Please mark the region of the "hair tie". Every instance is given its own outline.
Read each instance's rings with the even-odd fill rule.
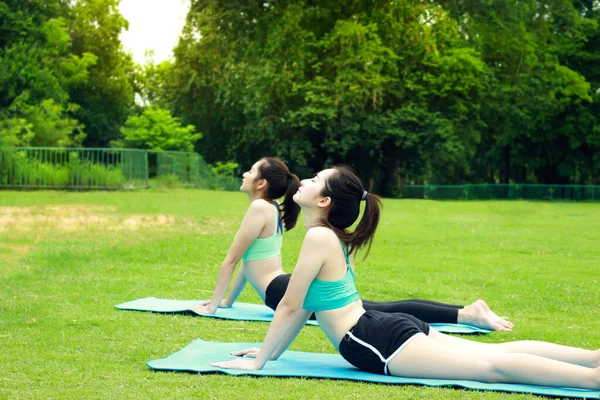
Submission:
[[[361,202],[363,200],[366,200],[368,193],[367,191],[364,191],[361,198]]]

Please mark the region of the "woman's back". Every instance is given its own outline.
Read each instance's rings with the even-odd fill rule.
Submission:
[[[305,302],[313,303],[311,289],[316,289],[313,283],[335,283],[339,285],[325,285],[330,287],[335,286],[347,285],[351,281],[355,289],[353,272],[349,257],[346,257],[343,245],[333,231],[327,228],[317,227],[309,230],[306,236],[314,236],[308,240],[321,244],[309,251],[321,252],[324,258],[323,264],[308,292]],[[317,311],[315,313],[320,326],[337,349],[341,340],[346,333],[356,322],[365,311],[358,296],[351,296],[347,290],[345,295],[351,302],[339,308]]]
[[[262,220],[255,222],[264,226],[258,237],[250,246],[244,255],[243,262],[243,272],[246,278],[257,292],[262,299],[265,300],[265,292],[267,287],[272,280],[283,273],[281,255],[280,255],[282,243],[283,233],[278,207],[265,200],[256,200],[250,205],[258,209],[257,216]]]

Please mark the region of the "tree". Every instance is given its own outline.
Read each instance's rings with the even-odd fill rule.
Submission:
[[[70,87],[86,81],[89,69],[96,61],[96,57],[86,52],[77,57],[69,52],[70,40],[65,20],[68,15],[66,2],[33,0],[26,3],[18,1],[5,1],[0,4],[0,41],[3,45],[0,49],[0,126],[4,127],[3,136],[6,142],[15,145],[25,145],[39,143],[50,145],[58,145],[76,137],[81,138],[81,125],[72,118],[77,106],[71,102],[68,91]]]
[[[34,135],[32,131],[32,124],[25,120],[27,119],[14,117],[10,118],[0,116],[0,148],[4,147],[25,146],[29,146]]]
[[[371,190],[390,195],[402,183],[516,182],[587,182],[597,175],[597,131],[594,77],[600,69],[588,68],[583,60],[595,60],[596,10],[590,1],[549,0],[429,1],[408,0],[329,2],[302,0],[261,2],[198,0],[193,2],[172,63],[146,69],[148,100],[169,109],[183,121],[198,126],[204,135],[196,147],[209,162],[233,160],[245,167],[264,154],[279,156],[302,176],[333,163],[349,163],[370,181]]]
[[[195,127],[191,125],[182,126],[178,118],[173,118],[168,110],[153,108],[148,108],[139,116],[132,116],[128,118],[125,124],[121,129],[123,139],[111,142],[112,147],[123,148],[131,148],[157,150],[184,151],[191,152],[194,148],[194,143],[203,136],[199,133],[195,133]]]
[[[565,65],[583,75],[590,85],[590,94],[593,101],[577,105],[564,112],[559,129],[567,131],[574,137],[571,154],[568,158],[570,167],[579,178],[581,182],[589,182],[597,184],[600,182],[600,10],[596,0],[576,0],[572,3],[582,18],[578,28],[577,35],[574,40],[562,42],[557,51],[561,64]]]
[[[83,130],[83,125],[75,119],[65,115],[65,111],[71,113],[76,109],[77,105],[71,105],[72,109],[65,110],[51,99],[46,99],[38,105],[32,106],[26,106],[23,112],[27,121],[31,124],[31,130],[34,134],[28,144],[37,147],[50,147],[54,146],[65,147],[80,147],[85,137]]]
[[[590,21],[579,15],[570,0],[539,1],[535,0],[494,0],[484,3],[473,1],[454,2],[440,1],[457,21],[461,21],[461,27],[472,46],[481,52],[483,60],[489,68],[488,95],[481,100],[482,118],[486,127],[481,130],[482,140],[473,164],[478,176],[492,182],[526,181],[552,183],[565,183],[580,180],[575,165],[579,163],[581,135],[572,118],[565,126],[566,117],[592,101],[589,84],[582,75],[560,62],[560,53],[567,50],[571,51],[581,48],[589,33]]]
[[[174,73],[173,63],[169,60],[162,61],[161,63],[155,64],[153,57],[155,56],[151,50],[146,53],[146,61],[144,65],[136,65],[135,78],[134,83],[135,87],[135,91],[139,96],[140,102],[142,107],[147,107],[152,106],[162,108],[170,108],[173,102],[173,97],[176,93],[176,86],[173,85],[172,77]]]
[[[276,2],[253,4],[204,0],[193,3],[183,35],[175,52],[176,58],[170,78],[178,88],[171,104],[174,113],[202,128],[205,135],[199,144],[210,162],[233,159],[246,166],[263,154],[279,155],[301,174],[309,173],[330,163],[343,162],[352,164],[377,187],[386,185],[403,170],[407,181],[423,179],[422,175],[441,180],[465,176],[468,172],[468,160],[477,140],[477,98],[482,89],[479,78],[486,73],[476,51],[464,49],[458,26],[439,5],[415,1],[331,4],[310,1]],[[451,174],[433,172],[434,163],[428,157],[452,164]],[[421,135],[408,134],[417,115],[425,119],[416,122],[425,132]],[[410,162],[402,154],[415,155]],[[422,19],[427,16],[432,17],[427,24]]]
[[[128,23],[118,11],[119,0],[77,0],[72,7],[71,14],[70,33],[73,39],[71,50],[76,55],[90,53],[96,56],[97,62],[89,71],[89,79],[69,88],[72,101],[80,106],[76,112],[76,116],[85,126],[87,137],[85,142],[86,146],[99,147],[107,146],[111,140],[119,138],[120,134],[119,130],[129,116],[134,103],[133,81],[134,77],[134,64],[130,55],[125,52],[119,37],[122,31],[128,28]]]

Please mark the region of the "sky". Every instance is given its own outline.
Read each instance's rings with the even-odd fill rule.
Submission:
[[[150,49],[154,51],[154,62],[158,63],[172,57],[172,50],[178,41],[178,37],[185,23],[185,18],[189,8],[189,0],[121,0],[119,10],[124,17],[129,21],[129,30],[121,33],[121,40],[126,50],[131,53],[135,62],[143,65],[145,61],[145,51]]]

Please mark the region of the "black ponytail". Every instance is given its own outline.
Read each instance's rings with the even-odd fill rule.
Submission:
[[[294,174],[289,173],[288,178],[288,184],[283,203],[283,220],[286,230],[292,229],[295,225],[297,221],[300,211],[300,206],[294,202],[293,197],[297,191],[300,185],[300,179]]]
[[[270,202],[285,196],[282,206],[283,220],[285,226],[285,230],[289,231],[295,226],[300,212],[300,207],[293,201],[293,197],[300,185],[300,180],[296,175],[291,173],[285,163],[277,158],[267,157],[262,159],[258,171],[258,179],[264,179],[268,182],[266,197]]]
[[[335,172],[326,179],[322,196],[331,197],[331,204],[326,221],[322,222],[334,231],[337,235],[353,252],[367,245],[366,257],[370,250],[375,232],[379,222],[381,206],[381,200],[379,196],[366,192],[360,180],[354,171],[349,166],[337,166],[332,168]],[[356,221],[360,213],[360,204],[363,199],[366,203],[364,213],[356,229],[352,233],[347,229]]]

